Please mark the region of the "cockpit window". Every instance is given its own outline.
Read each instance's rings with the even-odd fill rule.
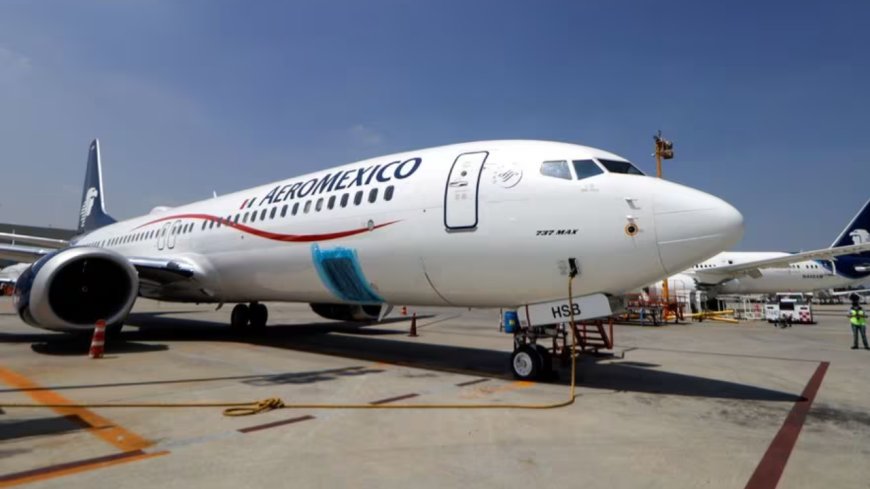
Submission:
[[[604,171],[592,160],[574,160],[573,164],[578,180],[590,177],[604,173]]]
[[[568,180],[572,180],[572,176],[567,161],[546,161],[541,164],[540,171],[542,175],[554,177]]]
[[[644,175],[642,172],[629,162],[624,161],[608,160],[600,159],[598,160],[610,173],[617,173],[635,175]]]

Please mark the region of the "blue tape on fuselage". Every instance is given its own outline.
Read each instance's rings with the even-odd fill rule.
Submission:
[[[316,243],[312,247],[312,256],[314,265],[322,282],[335,296],[345,301],[364,303],[382,303],[385,301],[372,288],[363,275],[356,251],[352,249],[340,247],[322,251]]]

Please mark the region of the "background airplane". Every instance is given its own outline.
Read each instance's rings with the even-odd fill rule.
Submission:
[[[869,199],[833,242],[829,248],[797,253],[775,252],[723,252],[684,271],[668,278],[670,292],[686,298],[698,291],[706,292],[707,298],[730,294],[774,294],[778,292],[808,292],[857,285],[866,280],[870,273],[870,201]],[[661,282],[649,286],[650,294],[661,296]]]

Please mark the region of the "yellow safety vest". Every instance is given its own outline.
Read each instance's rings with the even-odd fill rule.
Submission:
[[[851,325],[856,326],[862,326],[860,327],[866,326],[866,317],[864,309],[850,309],[850,319]]]

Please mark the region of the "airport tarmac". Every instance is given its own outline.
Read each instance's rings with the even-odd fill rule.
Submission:
[[[578,366],[578,397],[572,406],[549,410],[278,410],[247,417],[224,417],[218,408],[140,409],[10,408],[0,415],[0,487],[227,488],[252,487],[660,487],[767,488],[870,487],[870,351],[851,349],[851,334],[843,306],[816,306],[818,323],[781,330],[761,321],[736,325],[709,322],[661,327],[616,326],[616,357],[584,357]],[[120,339],[109,340],[105,359],[87,359],[87,343],[27,327],[14,315],[9,297],[0,301],[0,403],[249,401],[280,396],[285,402],[340,403],[549,403],[567,398],[569,370],[552,382],[518,382],[508,377],[507,360],[512,338],[498,331],[497,310],[417,309],[419,337],[407,337],[409,320],[400,317],[366,328],[320,319],[304,305],[270,304],[270,328],[249,338],[228,330],[229,309],[139,301]]]

